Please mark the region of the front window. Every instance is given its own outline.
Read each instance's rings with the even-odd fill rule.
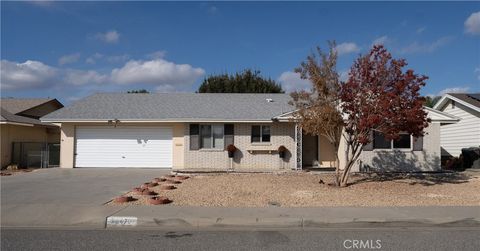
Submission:
[[[400,133],[400,137],[398,140],[394,140],[393,143],[393,148],[396,149],[410,149],[411,147],[411,137],[410,135],[406,133],[402,133],[401,135]]]
[[[412,136],[407,133],[400,133],[400,136],[398,140],[390,140],[386,139],[384,135],[380,132],[376,131],[374,131],[373,148],[376,149],[410,149],[411,147],[411,137]]]
[[[222,125],[200,125],[201,139],[201,148],[208,149],[223,149],[224,147],[224,126]]]
[[[251,138],[251,142],[253,143],[257,143],[266,142],[264,143],[270,142],[271,135],[270,126],[260,125],[254,125],[253,127],[252,125]]]
[[[386,139],[383,134],[377,131],[374,131],[374,139],[373,143],[374,149],[391,149],[391,141]]]

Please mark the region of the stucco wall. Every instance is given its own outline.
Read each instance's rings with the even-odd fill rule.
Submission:
[[[61,136],[60,167],[65,168],[73,168],[75,165],[74,152],[75,154],[75,128],[78,126],[112,126],[105,123],[61,123]],[[172,127],[173,133],[172,145],[173,149],[173,167],[178,169],[183,168],[184,158],[184,123],[122,123],[122,126],[165,126]]]
[[[233,168],[236,169],[290,169],[295,168],[295,127],[294,123],[277,123],[263,124],[271,126],[271,142],[266,144],[259,144],[251,143],[251,126],[254,124],[246,123],[238,123],[234,125],[234,145],[238,148],[233,161]],[[227,152],[222,150],[207,150],[203,149],[197,150],[190,150],[189,123],[185,127],[185,168],[192,169],[227,169],[230,165],[230,161]],[[285,161],[281,160],[277,152],[269,153],[249,153],[248,150],[276,150],[281,144],[285,146],[289,152]]]
[[[325,136],[319,136],[318,138],[319,142],[318,145],[318,149],[319,163],[321,167],[335,167],[336,156],[336,152],[334,147],[328,140]]]
[[[36,126],[26,126],[6,124],[0,125],[1,149],[1,162],[2,168],[11,163],[12,146],[12,142],[27,142],[50,143],[59,143],[59,137],[57,129],[47,129],[46,127]]]
[[[363,151],[358,160],[352,168],[352,172],[367,171],[366,170],[383,172],[396,171],[404,172],[413,171],[437,171],[441,169],[440,162],[440,123],[431,123],[425,130],[427,134],[423,138],[423,151],[399,150],[383,150]],[[340,149],[340,162],[342,167],[345,160],[345,142],[341,142]]]
[[[74,166],[74,152],[75,146],[74,142],[75,142],[74,138],[75,134],[75,126],[74,124],[66,123],[62,123],[61,126],[60,156],[60,167],[63,168],[73,168]]]

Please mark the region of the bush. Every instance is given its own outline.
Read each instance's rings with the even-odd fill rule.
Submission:
[[[445,169],[450,170],[464,170],[463,167],[463,157],[461,154],[460,157],[453,157],[449,159],[445,162]]]

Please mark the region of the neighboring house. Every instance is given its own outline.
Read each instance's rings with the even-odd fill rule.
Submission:
[[[450,93],[445,95],[435,104],[434,109],[438,110],[456,117],[459,119],[459,122],[454,124],[442,124],[441,129],[441,139],[442,157],[448,158],[451,157],[458,157],[461,153],[461,148],[476,147],[480,147],[480,93],[474,93],[470,94],[462,93]]]
[[[122,167],[225,170],[231,166],[225,147],[232,143],[238,148],[232,161],[234,169],[266,170],[295,169],[312,166],[319,167],[332,167],[335,160],[335,152],[325,138],[303,134],[300,128],[291,118],[295,108],[289,104],[290,96],[286,94],[220,94],[166,93],[162,94],[97,94],[75,102],[72,106],[61,109],[42,118],[44,122],[59,123],[61,127],[61,168],[84,167]],[[440,168],[439,162],[435,162],[440,156],[439,136],[439,122],[454,123],[455,119],[438,111],[428,109],[429,116],[433,121],[421,143],[414,144],[412,137],[402,137],[399,151],[403,152],[404,162],[412,166],[401,166],[407,170],[436,170]],[[384,141],[383,143],[362,156],[363,165],[379,163],[384,170],[394,170],[390,166],[400,164],[396,158],[387,159],[382,155],[396,155],[397,144],[386,149]],[[288,149],[285,159],[280,159],[277,149],[282,145]],[[358,167],[353,171],[359,171]]]
[[[54,165],[58,165],[60,136],[60,130],[58,126],[50,123],[41,122],[39,118],[63,107],[63,106],[57,99],[37,99],[3,98],[0,101],[1,112],[0,123],[1,147],[1,164],[2,168],[10,164],[15,164],[21,167],[45,167]]]

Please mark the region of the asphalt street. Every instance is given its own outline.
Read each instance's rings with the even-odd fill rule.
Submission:
[[[187,230],[78,230],[58,229],[54,230],[40,229],[1,229],[1,251],[12,250],[480,250],[480,227],[435,227],[389,228],[338,228],[303,230],[200,230],[191,231]]]

